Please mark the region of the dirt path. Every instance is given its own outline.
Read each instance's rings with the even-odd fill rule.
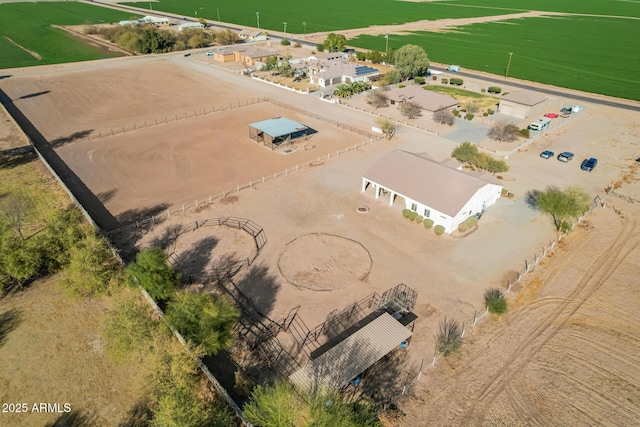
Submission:
[[[40,55],[37,53],[33,51],[27,49],[14,41],[10,38],[5,36],[4,38],[19,48],[23,50],[29,54],[37,60],[41,60],[42,59]]]
[[[503,15],[478,17],[472,18],[454,19],[424,20],[396,25],[380,25],[354,29],[313,33],[305,35],[307,40],[319,43],[325,40],[327,35],[331,32],[344,35],[347,39],[355,37],[359,35],[384,35],[389,34],[406,35],[411,32],[420,31],[443,32],[455,32],[457,27],[471,24],[480,23],[546,16],[557,16],[566,14],[552,12],[531,11],[527,12]]]

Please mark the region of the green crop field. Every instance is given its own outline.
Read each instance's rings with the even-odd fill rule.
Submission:
[[[187,16],[218,20],[218,11],[222,21],[239,25],[257,27],[256,12],[259,12],[260,28],[269,30],[284,31],[283,22],[287,22],[287,33],[303,34],[306,26],[306,33],[357,28],[362,28],[374,25],[399,24],[421,20],[431,20],[445,18],[462,18],[497,15],[520,12],[506,9],[479,7],[455,7],[446,2],[407,2],[392,0],[325,0],[320,7],[309,7],[299,1],[291,0],[274,0],[267,2],[259,0],[240,0],[231,2],[219,3],[203,0],[162,0],[150,4],[145,2],[125,3],[137,7],[170,12]]]
[[[75,25],[91,22],[95,23],[114,22],[130,18],[132,14],[76,2],[44,2],[40,3],[14,3],[0,4],[0,69],[7,68],[80,61],[117,56],[112,53],[106,53],[94,47],[87,45],[60,29],[52,28],[50,24],[59,25]],[[7,37],[25,48],[38,54],[42,60],[38,60],[23,50],[8,41]]]
[[[287,22],[287,32],[295,34],[304,34],[306,21],[306,33],[359,28],[377,25],[399,24],[424,20],[433,20],[445,18],[464,18],[518,13],[530,10],[590,14],[640,17],[640,5],[637,1],[599,0],[452,0],[437,2],[426,2],[387,0],[324,0],[320,7],[309,8],[297,0],[274,0],[267,2],[260,0],[242,0],[218,2],[212,2],[208,0],[160,0],[156,2],[136,2],[122,3],[156,11],[164,11],[192,17],[201,17],[213,20],[218,20],[239,25],[257,27],[256,12],[259,12],[260,28],[269,30],[284,31],[283,22]]]
[[[457,64],[464,68],[485,71],[504,76],[509,58],[509,52],[513,52],[509,76],[575,89],[635,100],[640,100],[639,72],[640,68],[640,21],[633,19],[625,19],[594,17],[556,17],[552,18],[531,18],[469,25],[457,28],[456,33],[441,33],[421,32],[405,36],[393,35],[389,37],[389,47],[397,48],[406,44],[416,44],[424,47],[432,61],[448,64]],[[350,45],[369,49],[384,50],[386,40],[381,36],[362,36],[349,40]]]

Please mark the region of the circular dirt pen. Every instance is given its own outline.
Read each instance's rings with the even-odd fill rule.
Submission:
[[[356,241],[336,235],[319,233],[313,233],[295,239],[288,243],[278,261],[278,267],[281,273],[288,282],[299,287],[315,291],[329,291],[337,289],[343,289],[352,284],[366,280],[371,270],[372,260],[369,252],[363,245]]]

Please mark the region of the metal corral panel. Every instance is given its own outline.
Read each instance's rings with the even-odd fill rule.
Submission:
[[[400,344],[411,336],[412,332],[387,313],[385,311],[381,316],[354,333],[338,344],[294,373],[289,377],[290,381],[302,390],[312,390],[323,388],[335,390],[345,385],[352,379],[370,367],[393,350],[398,348]]]

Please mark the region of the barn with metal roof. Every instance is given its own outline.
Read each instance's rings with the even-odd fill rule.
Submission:
[[[312,129],[305,125],[284,117],[279,117],[249,124],[249,136],[252,140],[274,149],[284,144],[291,143],[297,139],[315,133]]]

